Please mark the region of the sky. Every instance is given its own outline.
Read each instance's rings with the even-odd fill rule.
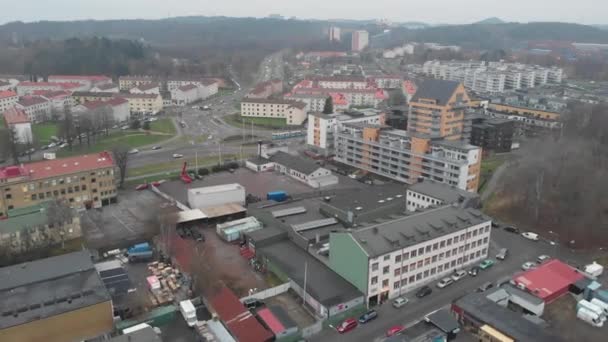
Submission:
[[[153,19],[179,16],[202,15],[207,16],[264,17],[270,14],[279,14],[289,17],[324,19],[336,18],[353,19],[387,19],[391,21],[420,21],[435,24],[441,23],[458,24],[470,23],[490,17],[498,17],[507,21],[527,22],[534,21],[559,21],[586,24],[608,24],[608,0],[578,0],[574,1],[556,0],[368,0],[209,0],[0,0],[0,23],[15,21],[64,20],[97,19]]]

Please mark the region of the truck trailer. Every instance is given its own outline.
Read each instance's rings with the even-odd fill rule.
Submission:
[[[245,205],[245,198],[246,196],[245,189],[242,185],[235,183],[227,184],[215,186],[204,187],[189,189],[187,193],[188,203],[191,209],[200,209],[219,206],[231,203],[236,203],[240,205]]]
[[[197,321],[196,310],[193,304],[190,300],[185,300],[180,302],[180,311],[185,320],[189,327],[193,327],[195,326]]]
[[[129,261],[129,262],[146,261],[153,259],[153,251],[149,243],[145,242],[145,243],[136,244],[129,248],[125,254]]]
[[[272,192],[268,192],[267,195],[267,200],[273,200],[277,202],[281,202],[285,201],[288,197],[287,193],[284,191],[274,191]]]

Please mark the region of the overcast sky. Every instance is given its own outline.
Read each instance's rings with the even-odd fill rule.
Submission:
[[[152,19],[173,16],[203,15],[208,16],[224,15],[242,17],[246,16],[263,17],[273,13],[301,18],[311,18],[386,19],[394,21],[421,21],[431,23],[469,23],[495,16],[507,21],[527,22],[532,21],[560,21],[590,24],[608,24],[608,0],[577,0],[573,1],[559,0],[212,0],[11,0],[0,0],[0,23],[19,21],[95,19],[126,19],[137,18]]]

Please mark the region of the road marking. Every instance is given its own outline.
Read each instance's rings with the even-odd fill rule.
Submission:
[[[133,234],[135,234],[135,231],[129,227],[120,219],[113,213],[112,212],[112,216],[128,230]]]

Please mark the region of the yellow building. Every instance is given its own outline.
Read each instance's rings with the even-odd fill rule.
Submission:
[[[81,91],[77,91],[72,94],[72,98],[75,104],[77,105],[92,101],[105,101],[111,99],[116,94],[112,93],[97,92]]]
[[[133,114],[137,113],[154,115],[163,110],[163,101],[162,97],[158,94],[128,94],[122,93],[116,95],[128,100],[130,112]]]
[[[108,151],[99,153],[52,160],[47,160],[25,164],[0,168],[0,217],[6,217],[9,210],[32,206],[53,199],[65,199],[72,208],[91,207],[99,207],[116,201],[115,166],[112,156]]]

